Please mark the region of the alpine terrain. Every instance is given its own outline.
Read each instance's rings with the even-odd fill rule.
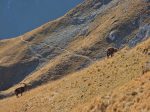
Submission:
[[[53,21],[51,21],[33,30],[15,38],[0,40],[0,112],[150,112],[150,0],[84,0],[83,2],[71,10],[63,16]],[[116,52],[110,51],[108,49],[115,49]]]

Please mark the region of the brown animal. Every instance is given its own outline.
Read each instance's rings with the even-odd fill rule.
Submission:
[[[144,54],[147,54],[148,53],[148,49],[146,47],[143,51]]]
[[[17,88],[16,88],[14,92],[17,97],[19,96],[20,93],[22,97],[22,93],[26,91],[27,89],[27,84],[23,83],[21,84],[24,84],[24,86]]]
[[[116,51],[117,53],[118,49],[116,48],[111,47],[109,48],[108,48],[106,52],[107,52],[107,57],[108,59],[111,55],[111,58],[113,56]]]

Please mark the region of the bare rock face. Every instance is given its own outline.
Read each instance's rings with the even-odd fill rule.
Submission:
[[[119,32],[115,30],[113,31],[111,31],[108,38],[111,40],[109,41],[115,41],[118,37],[119,39]]]
[[[140,27],[139,30],[138,34],[132,39],[129,43],[130,46],[134,46],[140,42],[145,40],[149,38],[150,36],[150,25],[146,24],[146,25]]]

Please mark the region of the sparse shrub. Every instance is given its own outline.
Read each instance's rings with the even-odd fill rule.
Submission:
[[[134,91],[130,94],[133,96],[136,96],[138,93]]]

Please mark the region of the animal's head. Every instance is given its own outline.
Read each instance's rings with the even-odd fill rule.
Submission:
[[[29,84],[23,83],[19,83],[24,85],[23,86],[26,90],[29,86]]]

